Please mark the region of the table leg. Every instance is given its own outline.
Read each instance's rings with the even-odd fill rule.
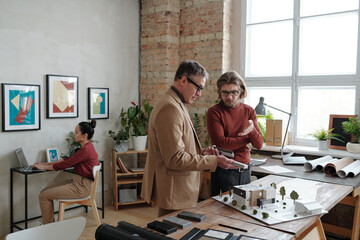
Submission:
[[[355,197],[355,204],[354,217],[353,224],[352,235],[351,239],[354,240],[355,240],[359,239],[360,221],[360,197],[359,195]]]
[[[25,229],[29,228],[28,227],[28,176],[25,172]]]
[[[326,238],[323,227],[321,222],[320,217],[312,224],[312,225],[297,237],[296,238],[297,240],[306,239],[313,239],[326,240]],[[315,231],[317,232],[314,232]]]
[[[102,170],[102,174],[100,175],[102,175],[101,179],[102,191],[102,217],[104,220],[104,211],[105,213],[104,204],[104,164],[102,161],[102,167],[101,165]]]
[[[13,231],[13,221],[14,223],[13,214],[13,171],[11,168],[10,173],[10,209],[11,207],[10,212],[10,233],[14,232]]]

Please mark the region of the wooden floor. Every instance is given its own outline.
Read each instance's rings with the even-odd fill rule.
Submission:
[[[120,207],[119,211],[115,211],[114,206],[105,206],[105,219],[101,218],[102,214],[100,210],[99,211],[100,219],[101,223],[105,223],[113,226],[117,226],[118,221],[126,221],[133,224],[140,226],[152,221],[153,219],[157,218],[158,212],[158,207],[152,207],[146,204],[139,204],[135,205],[129,205]],[[93,216],[91,208],[90,207],[88,213],[84,213],[80,215],[86,218],[86,225],[84,230],[82,234],[78,240],[95,240],[95,233],[97,228],[96,223]],[[1,237],[0,236],[0,240],[5,240],[5,236]],[[66,218],[66,213],[64,219],[68,219],[72,217]]]
[[[115,211],[113,206],[105,206],[105,219],[100,218],[101,223],[105,223],[113,226],[117,226],[118,221],[125,221],[139,226],[144,225],[156,218],[158,213],[158,208],[143,204],[136,205],[130,205],[121,207],[119,211]],[[93,217],[91,209],[89,209],[89,212],[80,215],[86,218],[86,225],[84,230],[82,234],[78,240],[95,240],[95,233],[97,228],[96,223]],[[331,240],[346,239],[342,238],[331,237],[327,235],[326,238],[327,240]],[[5,237],[0,238],[0,240],[5,240]],[[99,209],[99,214],[101,217],[101,212]],[[68,219],[66,216],[66,214],[64,219]]]
[[[118,221],[126,221],[133,224],[138,225],[144,225],[152,220],[157,217],[158,211],[158,207],[152,207],[148,205],[144,204],[139,204],[135,205],[131,205],[120,207],[119,211],[115,211],[113,206],[105,206],[105,219],[100,218],[101,223],[105,223],[113,226],[117,226]],[[95,233],[97,228],[96,223],[93,217],[91,209],[88,211],[90,212],[82,214],[86,219],[86,225],[84,230],[82,234],[78,240],[95,240]],[[99,211],[100,217],[101,215],[101,211]]]

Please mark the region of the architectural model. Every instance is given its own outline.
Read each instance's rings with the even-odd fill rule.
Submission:
[[[278,187],[273,183],[268,186],[244,185],[234,186],[232,191],[227,195],[222,194],[213,198],[218,201],[231,207],[269,225],[303,218],[316,215],[327,213],[317,201],[309,199],[302,199],[297,192],[293,190],[290,194],[283,185]]]

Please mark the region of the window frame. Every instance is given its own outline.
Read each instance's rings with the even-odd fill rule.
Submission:
[[[291,112],[293,116],[288,130],[292,133],[290,139],[290,144],[297,145],[315,145],[314,141],[298,138],[296,130],[297,128],[298,114],[297,110],[298,102],[298,88],[305,86],[353,86],[356,88],[355,105],[355,114],[359,116],[360,110],[360,54],[360,6],[357,11],[358,15],[358,37],[357,46],[356,73],[347,75],[316,75],[298,76],[299,43],[300,19],[300,0],[294,0],[293,37],[292,68],[292,76],[270,77],[245,77],[246,43],[246,7],[247,1],[244,0],[240,1],[234,1],[234,9],[240,9],[240,14],[234,14],[234,22],[233,26],[240,26],[240,28],[236,27],[233,27],[232,32],[233,39],[232,46],[234,50],[233,61],[233,67],[235,70],[239,70],[240,75],[244,77],[247,87],[290,87],[291,91]],[[338,14],[336,13],[332,13],[328,14],[320,14],[323,15],[327,15]],[[307,16],[301,18],[308,18],[313,16]],[[277,21],[268,21],[272,23]]]

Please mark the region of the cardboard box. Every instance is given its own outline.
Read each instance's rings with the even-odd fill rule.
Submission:
[[[280,119],[266,119],[266,145],[269,146],[282,146],[282,120]]]

